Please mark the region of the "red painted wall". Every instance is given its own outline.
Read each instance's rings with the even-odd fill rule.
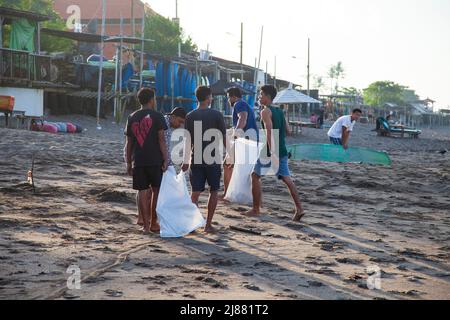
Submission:
[[[111,0],[107,0],[106,17],[106,24],[105,29],[106,35],[120,35],[120,20],[121,16],[125,20],[123,26],[123,33],[127,36],[132,36],[131,13],[131,1],[135,2],[134,3],[135,32],[136,36],[141,30],[141,21],[144,10],[148,11],[152,11],[150,7],[139,0]],[[97,35],[101,33],[102,5],[102,0],[54,0],[54,9],[65,20],[72,14],[67,12],[68,6],[75,5],[79,6],[81,15],[81,23],[86,24],[93,19],[98,19]],[[115,49],[113,44],[105,44],[105,49],[104,54],[107,58],[111,59],[115,53]]]

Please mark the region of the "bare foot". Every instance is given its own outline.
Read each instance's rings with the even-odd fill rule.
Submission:
[[[160,225],[158,224],[154,225],[156,226],[151,226],[150,229],[151,232],[155,233],[159,233],[160,231]]]
[[[208,234],[213,234],[217,233],[217,229],[212,226],[207,226],[204,228],[204,232]]]
[[[296,212],[293,219],[294,222],[298,222],[301,221],[301,220],[305,215],[304,211],[299,209],[296,209]]]
[[[148,229],[144,228],[142,231],[143,235],[147,235],[151,234],[151,233],[150,229]]]
[[[259,217],[260,215],[260,214],[259,210],[251,209],[253,210],[248,211],[242,214],[248,217]]]
[[[228,204],[231,202],[225,199],[226,195],[224,194],[219,196],[218,195],[218,200],[221,202],[223,202],[227,204]]]

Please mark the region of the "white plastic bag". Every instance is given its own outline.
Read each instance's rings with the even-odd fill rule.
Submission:
[[[241,138],[234,141],[235,149],[235,162],[232,177],[226,194],[225,199],[231,202],[244,205],[251,205],[253,201],[251,176],[261,150],[262,144],[258,146],[257,142]]]
[[[162,183],[160,189],[156,211],[158,216],[161,229],[160,236],[164,238],[176,238],[185,236],[199,228],[204,227],[206,222],[197,206],[192,203],[187,187],[185,175],[182,171],[177,175],[174,167],[170,166],[163,176]]]

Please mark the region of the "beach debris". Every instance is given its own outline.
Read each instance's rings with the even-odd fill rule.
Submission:
[[[27,176],[27,182],[31,187],[32,185],[33,193],[35,193],[34,173],[35,158],[35,154],[33,154],[32,157],[32,162],[31,169],[28,171]]]

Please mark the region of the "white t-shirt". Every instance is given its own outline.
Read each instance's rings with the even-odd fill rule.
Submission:
[[[356,122],[355,121],[351,122],[351,116],[349,115],[347,116],[343,116],[338,119],[333,125],[328,132],[328,136],[332,138],[342,138],[342,127],[346,127],[350,132],[353,131],[354,126]]]

